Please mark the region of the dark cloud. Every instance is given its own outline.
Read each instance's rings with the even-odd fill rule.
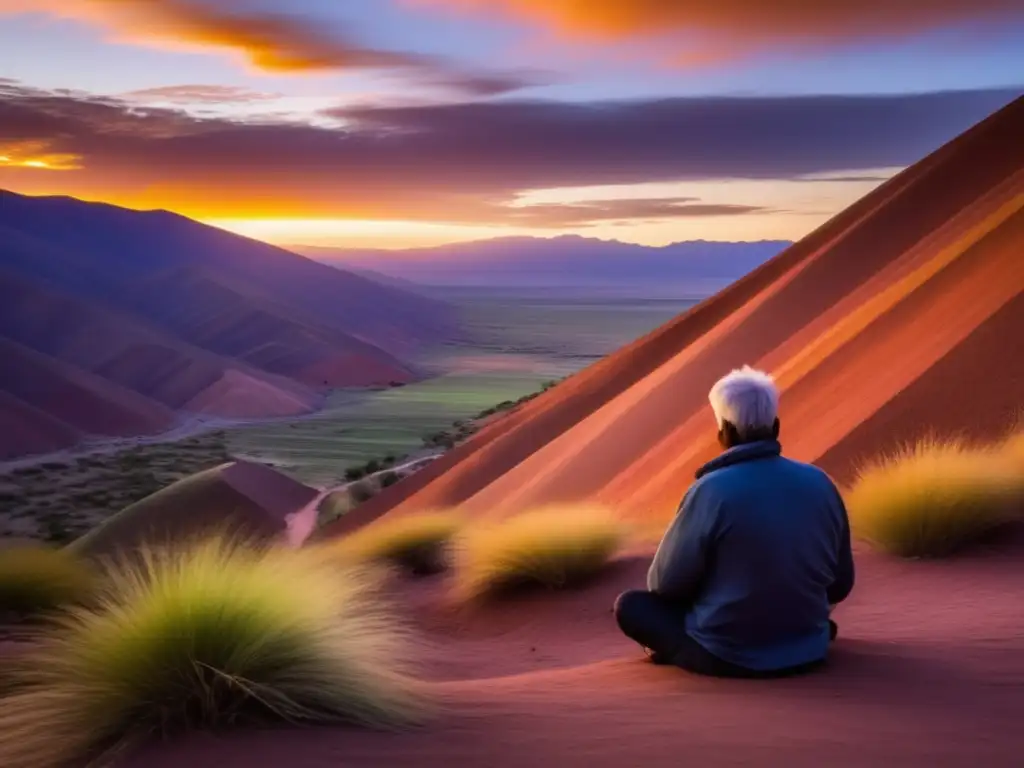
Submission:
[[[626,220],[655,220],[671,218],[722,216],[734,216],[767,212],[765,207],[725,204],[706,204],[698,202],[695,198],[660,198],[656,199],[623,199],[581,202],[569,204],[549,204],[514,207],[505,207],[504,217],[512,224],[542,228],[574,228],[599,223]]]
[[[494,74],[479,73],[475,74],[468,72],[454,75],[450,73],[424,72],[415,79],[419,83],[430,88],[479,97],[498,96],[518,91],[528,87],[551,84],[557,79],[552,72],[524,71]]]
[[[548,221],[625,215],[622,202],[613,214],[585,206],[529,211],[508,206],[520,192],[532,189],[718,178],[789,179],[812,174],[852,172],[910,164],[1018,95],[1019,91],[951,92],[901,96],[739,98],[687,98],[578,104],[532,101],[509,101],[453,105],[337,110],[332,113],[342,127],[332,128],[267,120],[255,123],[192,116],[172,109],[143,109],[114,99],[54,93],[8,85],[0,87],[0,141],[44,141],[49,152],[79,156],[83,169],[62,175],[69,194],[101,190],[120,201],[137,199],[202,215],[355,216],[369,218],[409,218],[445,221],[508,221],[518,215]],[[712,215],[713,210],[671,208],[687,202],[660,201],[654,215]]]
[[[869,183],[879,183],[888,180],[888,176],[864,174],[857,174],[853,175],[829,175],[824,177],[810,179],[819,182],[854,183],[866,182]]]
[[[788,178],[808,174],[907,165],[1019,95],[1019,89],[887,96],[707,97],[577,103],[530,101],[414,107],[337,110],[332,115],[350,122],[354,136],[374,136],[376,147],[416,166],[412,152],[434,167],[445,167],[445,177],[465,189],[488,188],[499,179],[513,189],[569,185],[606,184],[717,177]]]

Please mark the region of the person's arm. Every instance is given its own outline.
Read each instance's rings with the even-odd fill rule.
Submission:
[[[691,603],[695,599],[709,561],[712,523],[718,507],[710,504],[706,493],[695,485],[686,493],[675,518],[663,537],[648,573],[647,584],[650,591],[676,602]]]
[[[842,522],[836,571],[834,580],[827,590],[827,598],[830,605],[834,606],[847,598],[852,591],[855,581],[855,569],[852,554],[851,533],[847,511],[839,491],[835,490],[835,499]]]

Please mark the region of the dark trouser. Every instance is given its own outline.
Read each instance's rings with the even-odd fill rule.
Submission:
[[[623,593],[616,601],[614,611],[620,629],[630,638],[646,648],[656,663],[672,664],[697,674],[719,677],[757,678],[786,676],[810,671],[820,666],[823,660],[784,669],[767,672],[747,669],[728,662],[710,653],[685,632],[685,611],[678,606],[651,592],[637,590]],[[831,636],[835,638],[837,627],[830,619]]]

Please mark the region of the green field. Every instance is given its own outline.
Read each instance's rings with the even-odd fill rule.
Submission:
[[[591,298],[581,299],[491,296],[463,297],[458,298],[462,322],[472,336],[471,347],[480,353],[533,356],[536,364],[550,371],[577,370],[644,335],[695,304],[693,300]]]
[[[513,401],[540,390],[544,384],[575,372],[657,327],[692,305],[693,301],[577,300],[480,296],[458,299],[464,325],[470,336],[464,343],[433,350],[424,363],[441,375],[423,382],[380,392],[335,392],[323,412],[297,421],[227,429],[227,447],[235,455],[270,463],[305,482],[322,487],[341,483],[346,467],[389,455],[402,456],[422,449],[424,436],[470,418],[503,401]]]
[[[400,388],[370,393],[341,391],[330,396],[327,408],[312,417],[284,424],[279,423],[227,429],[228,450],[234,455],[271,463],[308,484],[327,486],[341,483],[346,467],[388,455],[403,456],[422,449],[424,436],[449,427],[456,421],[470,418],[499,402],[516,399],[540,389],[545,379],[532,375],[477,375],[453,374]]]

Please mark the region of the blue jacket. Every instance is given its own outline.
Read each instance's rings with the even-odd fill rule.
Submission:
[[[829,644],[829,606],[845,599],[853,588],[854,574],[848,517],[840,494],[829,477],[817,467],[783,458],[779,442],[772,440],[736,446],[702,467],[683,499],[675,519],[664,536],[648,574],[648,589],[680,604],[686,612],[686,631],[696,642],[721,659],[755,671],[776,670],[825,658]]]

